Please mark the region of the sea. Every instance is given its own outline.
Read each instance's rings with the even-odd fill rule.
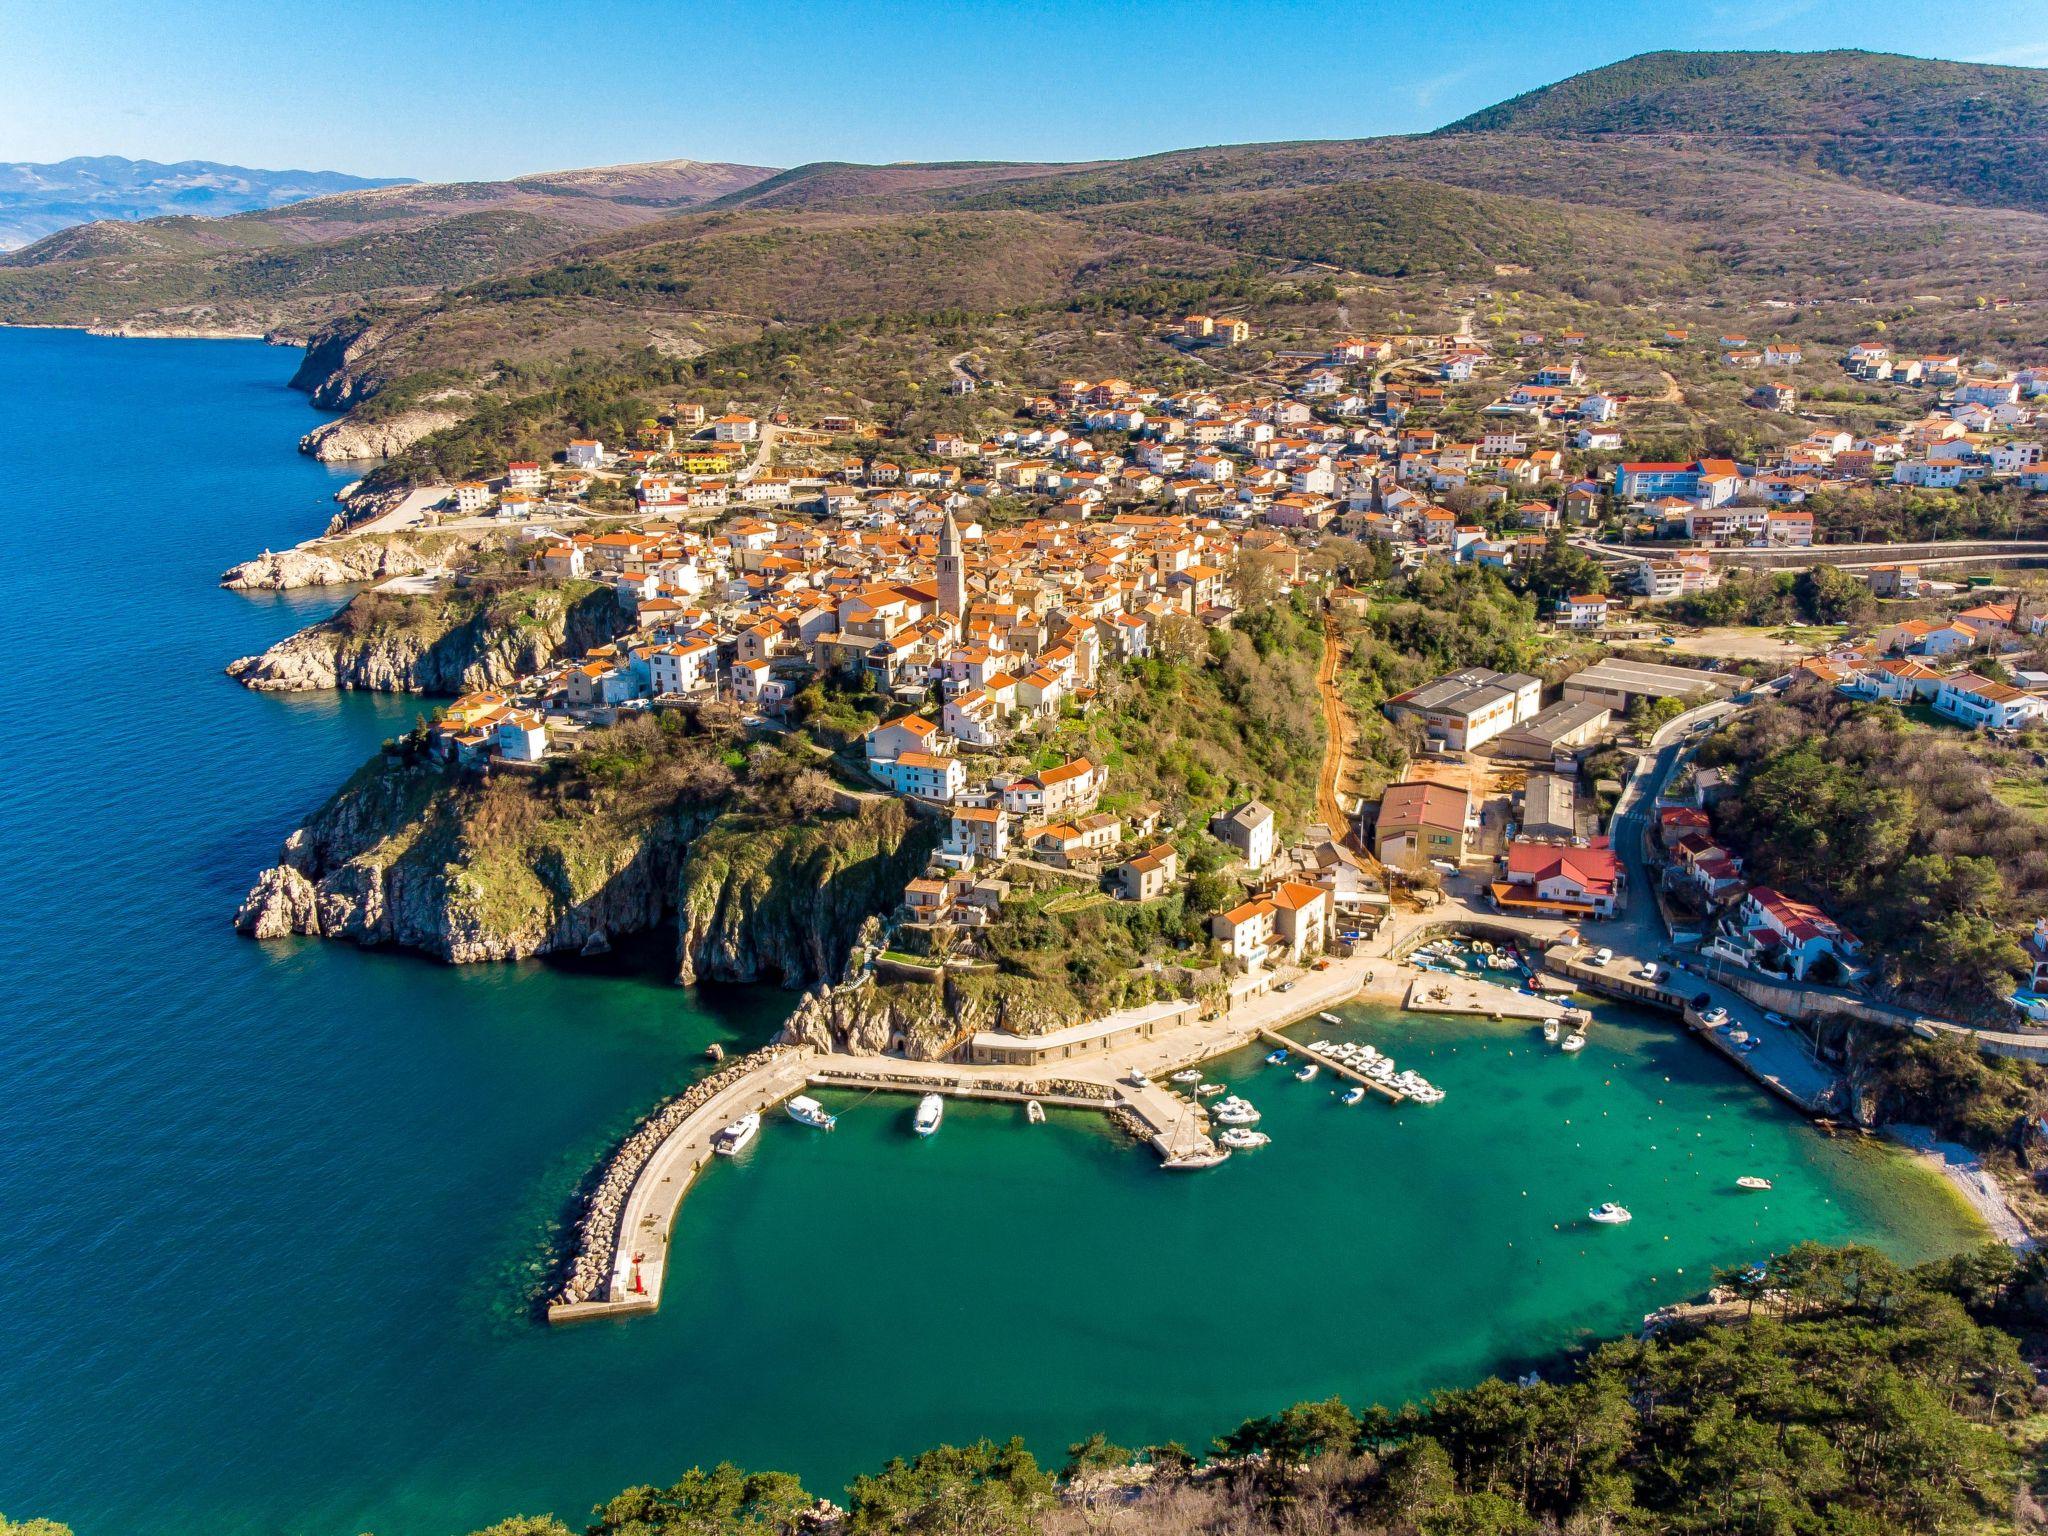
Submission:
[[[1329,1082],[1301,1084],[1249,1051],[1209,1069],[1261,1107],[1272,1145],[1203,1175],[1167,1175],[1094,1116],[1062,1112],[1033,1128],[1011,1107],[953,1104],[936,1137],[911,1136],[907,1099],[826,1093],[840,1125],[825,1135],[775,1117],[742,1158],[704,1177],[685,1202],[659,1314],[553,1331],[533,1320],[530,1298],[579,1178],[640,1114],[705,1070],[704,1047],[769,1039],[792,1001],[773,989],[678,989],[654,965],[450,967],[318,941],[250,942],[231,931],[234,907],[295,824],[424,705],[414,698],[247,693],[221,667],[338,608],[346,591],[238,595],[216,587],[225,566],[319,531],[346,476],[294,452],[319,415],[286,386],[297,355],[255,342],[110,340],[65,331],[0,330],[0,460],[11,541],[0,567],[0,685],[8,702],[0,819],[0,1079],[9,1111],[0,1163],[0,1513],[68,1521],[81,1536],[454,1536],[522,1511],[580,1522],[609,1493],[721,1460],[798,1472],[815,1492],[938,1442],[1020,1434],[1048,1460],[1094,1429],[1128,1445],[1172,1438],[1197,1446],[1247,1416],[1327,1394],[1392,1403],[1546,1360],[1799,1239],[1868,1240],[1907,1260],[1958,1250],[1981,1234],[1947,1187],[1887,1149],[1826,1139],[1660,1020],[1602,1007],[1587,1050],[1567,1058],[1522,1027],[1349,1011],[1343,1031],[1386,1048],[1448,1090],[1437,1107],[1342,1106]],[[1614,1198],[1636,1211],[1629,1227],[1589,1226],[1588,1206]],[[1767,1195],[1733,1188],[1749,1173],[1775,1181]]]

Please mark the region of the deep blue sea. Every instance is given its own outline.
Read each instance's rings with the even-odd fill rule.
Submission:
[[[9,728],[0,788],[0,1083],[9,1110],[0,1173],[0,1513],[67,1520],[83,1536],[452,1536],[522,1510],[580,1520],[598,1497],[723,1457],[799,1471],[819,1490],[939,1439],[1022,1432],[1051,1456],[1087,1432],[1198,1443],[1245,1415],[1331,1392],[1393,1401],[1615,1328],[1706,1283],[1710,1268],[1804,1238],[1872,1237],[1911,1257],[1963,1244],[1972,1230],[1944,1189],[1894,1157],[1824,1141],[1671,1029],[1612,1014],[1579,1059],[1535,1051],[1512,1029],[1358,1018],[1452,1091],[1437,1110],[1338,1109],[1321,1086],[1257,1082],[1274,1147],[1195,1179],[1167,1178],[1085,1116],[1026,1131],[1013,1111],[960,1105],[928,1144],[904,1133],[905,1103],[840,1095],[841,1129],[823,1138],[781,1121],[691,1195],[660,1315],[552,1332],[529,1321],[524,1294],[564,1201],[595,1157],[657,1098],[701,1072],[705,1044],[765,1039],[788,1004],[781,993],[686,993],[652,976],[573,974],[536,964],[460,969],[305,940],[259,946],[232,934],[230,914],[290,828],[421,706],[408,699],[252,695],[219,669],[339,605],[342,592],[249,597],[216,589],[226,565],[318,531],[342,478],[292,451],[317,414],[285,386],[296,355],[254,343],[124,341],[0,329],[0,459],[9,542],[0,573],[0,672]],[[1633,1228],[1588,1232],[1576,1217],[1609,1196],[1638,1210]],[[1773,1196],[1730,1196],[1743,1171],[1774,1174]],[[1246,1081],[1260,1070],[1251,1052],[1215,1068]]]

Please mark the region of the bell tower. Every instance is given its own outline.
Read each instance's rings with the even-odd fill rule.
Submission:
[[[939,537],[936,569],[939,610],[941,614],[958,619],[964,618],[966,610],[966,573],[960,533],[952,511],[949,507],[943,519]]]

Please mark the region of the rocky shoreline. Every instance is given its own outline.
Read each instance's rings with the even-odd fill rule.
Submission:
[[[521,603],[500,615],[489,600],[468,599],[460,592],[437,596],[382,597],[367,611],[356,607],[367,600],[360,596],[340,614],[288,636],[258,655],[239,658],[225,666],[227,674],[253,690],[283,692],[350,690],[452,695],[508,686],[560,660],[578,657],[627,629],[631,617],[610,590],[541,587],[517,595]]]

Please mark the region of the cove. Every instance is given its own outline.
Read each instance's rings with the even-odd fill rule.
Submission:
[[[1246,1415],[1330,1392],[1392,1401],[1533,1359],[1701,1288],[1710,1270],[1804,1238],[1870,1238],[1908,1260],[1963,1246],[1976,1232],[1942,1185],[1885,1151],[1821,1138],[1663,1022],[1601,1008],[1590,1048],[1568,1060],[1511,1027],[1354,1013],[1351,1026],[1449,1090],[1436,1108],[1349,1107],[1242,1054],[1212,1071],[1259,1104],[1275,1144],[1205,1176],[1170,1178],[1091,1118],[952,1104],[937,1138],[911,1137],[906,1099],[827,1094],[840,1129],[818,1136],[775,1117],[740,1165],[713,1170],[682,1206],[676,1273],[655,1317],[551,1332],[521,1305],[561,1206],[595,1158],[653,1102],[703,1071],[703,1047],[768,1039],[791,1001],[779,992],[680,990],[655,977],[522,965],[459,970],[312,941],[258,946],[231,933],[234,904],[293,824],[423,707],[417,699],[252,695],[219,668],[338,606],[346,594],[230,595],[213,584],[227,564],[317,530],[343,477],[292,452],[317,415],[284,386],[294,355],[250,342],[120,342],[64,332],[0,330],[0,433],[15,556],[0,575],[0,675],[15,732],[0,789],[0,1075],[12,1115],[0,1180],[0,1511],[69,1520],[83,1536],[444,1536],[526,1509],[578,1520],[594,1499],[720,1457],[799,1471],[817,1490],[939,1439],[1023,1433],[1046,1455],[1088,1432],[1200,1442]],[[1636,1210],[1628,1229],[1585,1229],[1584,1209],[1612,1197]],[[1740,1172],[1774,1177],[1769,1196],[1734,1194]]]

